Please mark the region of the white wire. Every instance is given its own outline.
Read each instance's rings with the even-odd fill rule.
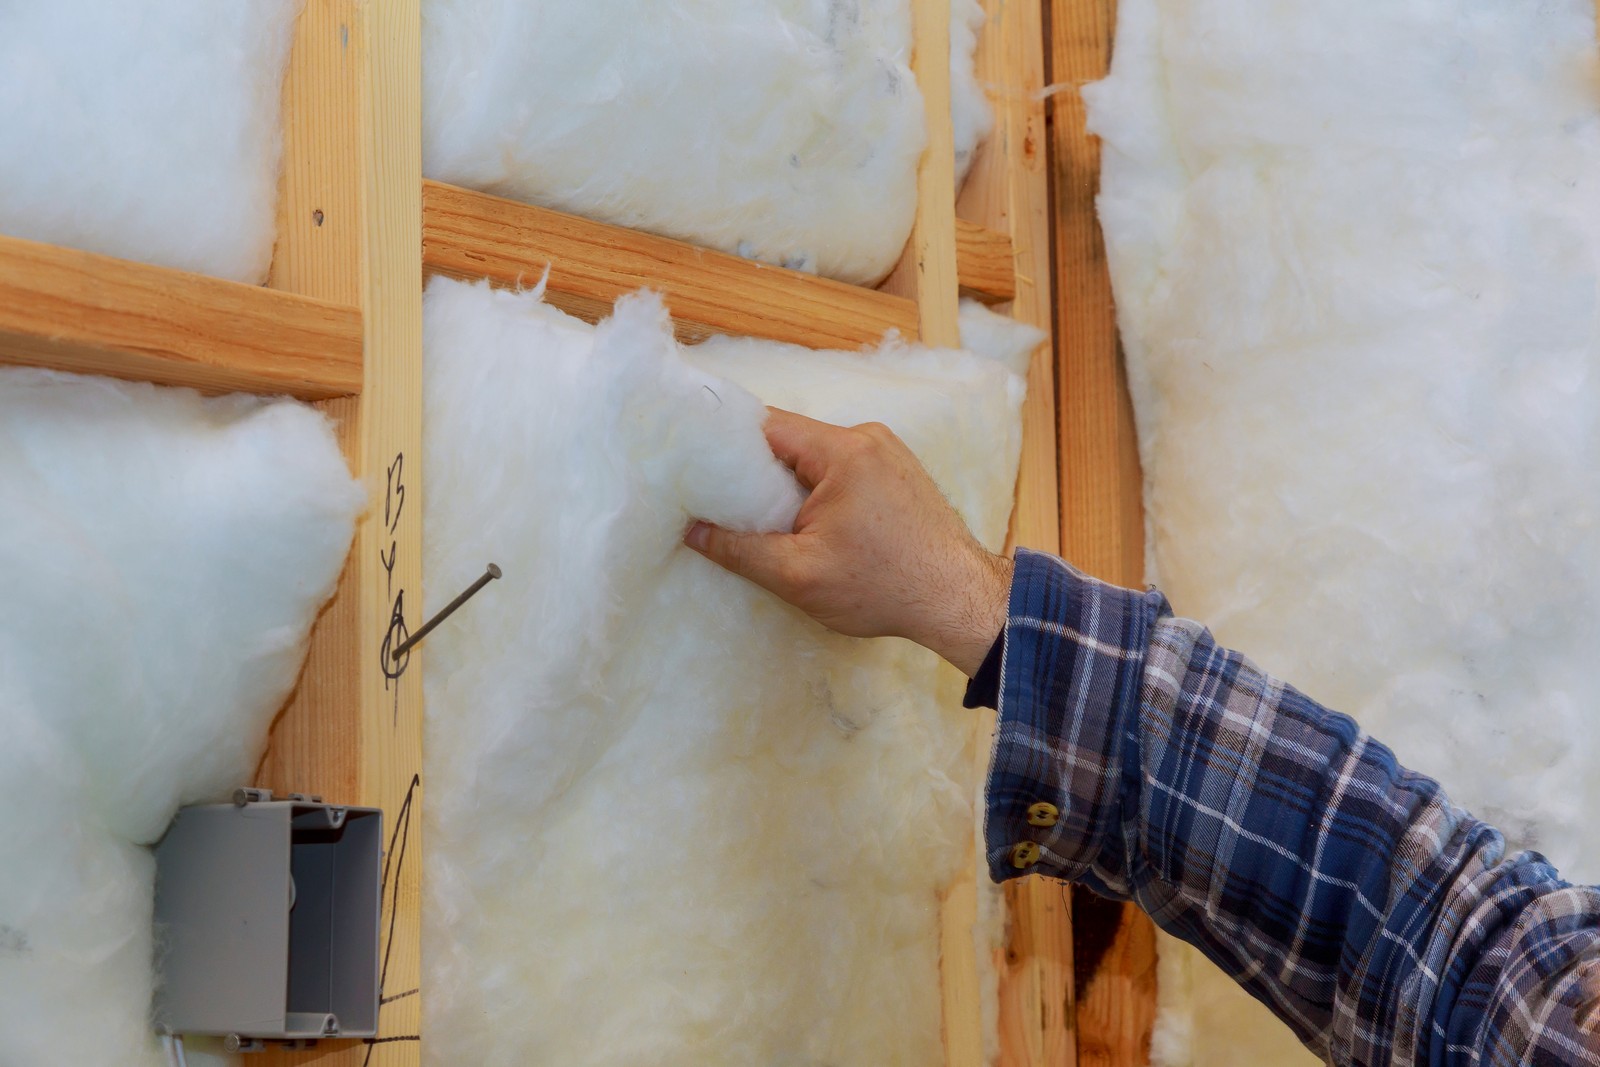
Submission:
[[[173,1067],[187,1067],[182,1036],[166,1033],[161,1036],[163,1046]]]

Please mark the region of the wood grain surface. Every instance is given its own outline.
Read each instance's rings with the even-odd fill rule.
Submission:
[[[209,393],[244,391],[319,399],[355,393],[362,384],[361,316],[354,304],[287,293],[0,235],[0,363],[27,364],[62,370],[196,388]]]
[[[1008,307],[1014,317],[1044,330],[1048,338],[1035,353],[1024,412],[1024,440],[1012,533],[1015,544],[1050,552],[1060,552],[1059,457],[1051,260],[1052,252],[1045,103],[1044,27],[1039,1],[985,0],[987,20],[976,57],[979,82],[986,86],[996,119],[994,133],[980,150],[958,204],[958,214],[988,229],[1004,233],[1012,246],[1015,299]],[[1076,1055],[1070,900],[1059,884],[1035,877],[1008,882],[1005,892],[1009,928],[1000,967],[1000,1063],[1005,1067],[1071,1067]]]
[[[955,251],[959,289],[962,296],[975,298],[989,304],[1009,303],[1016,295],[1016,271],[1018,254],[1014,248],[1011,235],[1007,232],[958,216],[955,221]],[[970,176],[966,188],[973,188],[975,184]],[[975,185],[982,186],[988,183],[981,181]],[[990,33],[997,24],[991,23]]]
[[[533,287],[548,272],[547,301],[590,322],[608,315],[616,298],[645,286],[661,291],[682,340],[693,342],[718,332],[821,347],[852,349],[879,342],[889,329],[913,340],[919,331],[916,303],[908,299],[514,201],[430,181],[424,184],[423,260],[426,271],[468,280],[484,278],[504,287]]]
[[[959,296],[955,218],[954,143],[950,96],[950,6],[933,0],[913,0],[913,70],[922,94],[927,122],[928,142],[918,165],[916,189],[917,203],[912,232],[900,263],[880,287],[883,291],[913,299],[917,304],[921,340],[936,347],[959,347]]]
[[[1087,131],[1079,86],[1106,76],[1111,58],[1116,14],[1114,0],[1049,0],[1050,110],[1050,145],[1055,224],[1056,319],[1063,554],[1087,573],[1127,587],[1142,584],[1144,548],[1141,475],[1132,409],[1128,396],[1105,251],[1094,203],[1099,187],[1100,145]],[[1079,1067],[1140,1067],[1147,1063],[1155,1008],[1155,944],[1150,921],[1130,905],[1113,905],[1079,889],[1074,895],[1075,960]]]
[[[358,398],[328,403],[353,469],[367,488],[369,501],[335,599],[319,620],[299,690],[274,727],[259,783],[274,789],[321,793],[330,801],[380,805],[384,811],[385,846],[381,940],[382,1002],[377,1040],[324,1042],[309,1052],[272,1051],[252,1064],[316,1063],[325,1067],[416,1067],[421,1063],[420,948],[422,646],[397,663],[387,651],[422,621],[421,518],[420,17],[417,0],[308,0],[300,19],[285,94],[285,164],[272,285],[289,291],[354,302],[362,308],[366,388]]]

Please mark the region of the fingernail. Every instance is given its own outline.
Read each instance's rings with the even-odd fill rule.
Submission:
[[[685,535],[684,540],[688,546],[698,551],[706,551],[709,539],[709,525],[703,522],[695,522]]]

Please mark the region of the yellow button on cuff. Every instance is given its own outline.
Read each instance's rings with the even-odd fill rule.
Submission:
[[[1013,846],[1010,857],[1012,866],[1018,869],[1026,868],[1036,863],[1040,857],[1040,847],[1036,842],[1024,841]]]
[[[1030,806],[1027,810],[1027,820],[1029,825],[1037,827],[1051,827],[1056,825],[1060,813],[1057,807],[1047,802],[1039,802]]]

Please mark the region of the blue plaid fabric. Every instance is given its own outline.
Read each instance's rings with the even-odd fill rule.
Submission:
[[[1328,1064],[1600,1065],[1600,888],[1570,885],[1537,853],[1506,856],[1501,834],[1450,803],[1436,782],[1407,770],[1352,721],[1264,674],[1197,624],[1174,618],[1161,594],[1131,592],[1089,579],[1054,557],[1019,550],[1000,665],[999,724],[987,794],[987,859],[996,881],[1034,872],[1085,884],[1103,895],[1136,902],[1165,930],[1196,946],[1286,1022]]]

